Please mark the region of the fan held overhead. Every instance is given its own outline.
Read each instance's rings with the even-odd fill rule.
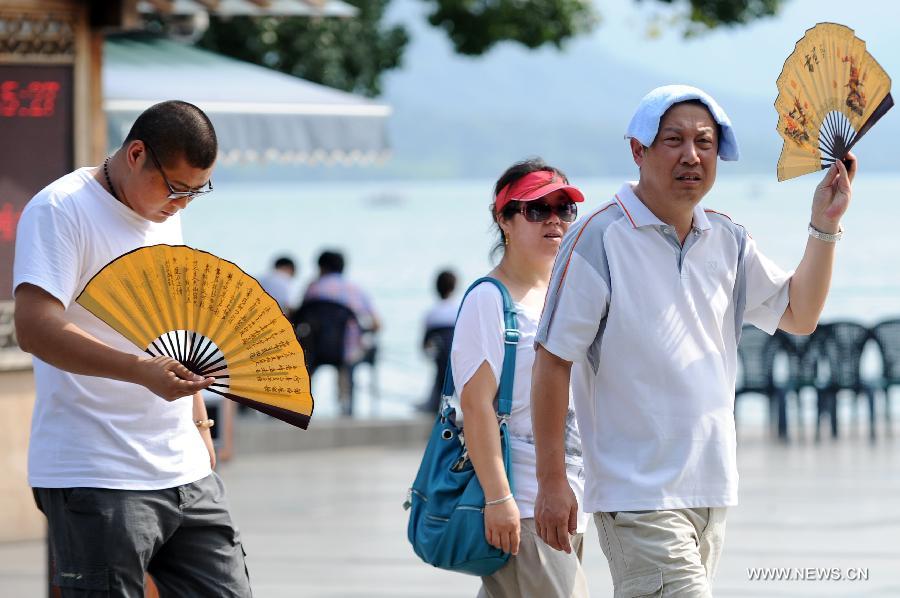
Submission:
[[[851,149],[863,136],[894,104],[890,91],[891,81],[887,74],[866,49],[865,43],[854,35],[853,30],[843,25],[831,23],[820,23],[806,32],[786,61],[777,82],[778,95],[774,104],[779,116],[777,130],[784,141],[777,167],[778,180],[782,181],[829,167],[837,160],[843,159]]]

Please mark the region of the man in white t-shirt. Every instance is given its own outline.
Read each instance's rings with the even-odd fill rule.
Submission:
[[[828,290],[841,218],[849,204],[856,162],[848,155],[849,173],[841,161],[832,166],[814,192],[806,253],[794,273],[786,273],[765,257],[743,227],[699,204],[715,181],[717,158],[736,161],[739,152],[729,118],[715,100],[699,89],[678,85],[654,89],[641,102],[627,130],[633,159],[640,169],[639,182],[623,184],[613,200],[569,228],[558,255],[537,337],[532,396],[539,490],[535,508],[536,523],[543,540],[555,548],[570,551],[569,535],[577,504],[565,476],[563,437],[568,387],[571,379],[586,471],[585,510],[593,513],[618,596],[711,596],[710,585],[723,542],[726,508],[737,504],[736,444],[733,412],[738,340],[745,321],[771,334],[778,328],[797,334],[809,334],[816,327]]]
[[[230,517],[221,480],[211,470],[215,463],[209,420],[200,393],[215,380],[200,378],[171,358],[148,356],[74,301],[97,271],[124,253],[153,244],[183,244],[179,212],[194,198],[213,190],[210,177],[218,149],[214,126],[200,109],[186,102],[168,101],[150,107],[138,117],[122,146],[99,167],[79,169],[49,184],[26,205],[18,225],[14,267],[15,325],[20,347],[34,356],[36,395],[29,449],[28,476],[38,506],[47,517],[54,583],[64,596],[87,595],[143,596],[144,574],[149,571],[163,595],[250,596],[250,588],[239,534]]]

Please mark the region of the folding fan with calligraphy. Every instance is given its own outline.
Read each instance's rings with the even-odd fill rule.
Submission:
[[[264,291],[257,281],[234,264],[209,253],[183,246],[155,245],[130,252],[109,263],[90,281],[76,301],[151,356],[165,355],[174,358],[194,373],[217,380],[207,389],[306,430],[313,411],[313,400],[303,354],[292,327],[275,300]]]
[[[777,128],[784,142],[777,168],[778,181],[782,181],[829,167],[837,160],[843,159],[864,134],[892,107],[894,102],[890,93],[891,82],[886,72],[867,51],[865,43],[854,35],[854,30],[840,24],[820,23],[806,32],[786,61],[777,82],[778,94],[775,104],[779,117]]]

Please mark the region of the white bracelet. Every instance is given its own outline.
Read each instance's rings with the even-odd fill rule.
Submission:
[[[513,499],[513,494],[511,493],[503,497],[495,500],[485,502],[485,506],[490,506],[504,503],[508,501]]]
[[[839,230],[835,233],[826,233],[817,229],[810,223],[808,227],[808,232],[810,236],[819,240],[826,242],[834,243],[842,239],[843,229],[839,224]]]

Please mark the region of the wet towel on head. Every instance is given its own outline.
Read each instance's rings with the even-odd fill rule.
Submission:
[[[723,161],[734,161],[739,159],[739,149],[731,122],[724,110],[713,98],[700,89],[685,85],[669,85],[656,88],[647,94],[640,102],[627,128],[625,139],[633,138],[648,147],[652,144],[657,134],[661,118],[672,105],[685,101],[699,100],[708,108],[712,116],[721,128],[721,134],[718,147],[718,154]]]

